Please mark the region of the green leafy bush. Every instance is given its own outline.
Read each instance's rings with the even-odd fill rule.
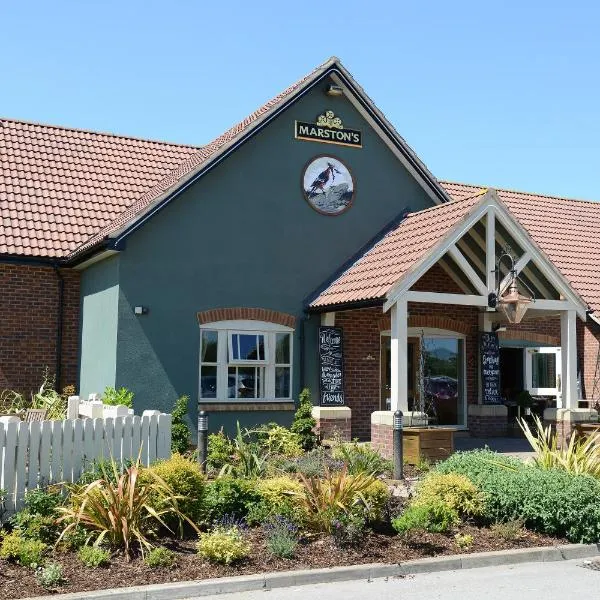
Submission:
[[[385,475],[391,473],[393,468],[392,461],[384,459],[381,455],[366,444],[360,444],[356,442],[350,443],[343,443],[335,447],[332,453],[334,458],[343,461],[347,466],[349,474],[355,474],[362,473],[378,475]]]
[[[341,514],[332,520],[330,531],[335,545],[339,548],[358,547],[364,540],[366,525],[366,521],[363,515],[353,512],[345,514]]]
[[[36,575],[38,582],[44,589],[51,590],[55,589],[67,581],[66,580],[63,575],[63,570],[61,565],[57,563],[50,563],[39,569]]]
[[[168,549],[163,547],[152,548],[143,561],[151,568],[168,568],[172,566],[176,563],[176,557],[175,553]]]
[[[201,534],[197,547],[198,553],[209,561],[228,565],[247,557],[250,552],[250,545],[245,539],[239,528],[235,526],[229,527],[215,527],[212,531]]]
[[[198,464],[179,454],[173,454],[170,459],[157,462],[150,467],[151,471],[168,485],[173,492],[178,498],[177,502],[180,512],[195,523],[201,522],[203,511],[203,494],[206,481],[204,476],[199,469]],[[172,530],[179,525],[179,518],[174,515],[165,515],[165,521]],[[163,508],[159,498],[152,496],[151,501],[158,510]],[[143,482],[148,479],[144,469],[141,473]]]
[[[472,482],[465,475],[454,473],[446,473],[432,472],[418,485],[415,502],[428,504],[434,501],[442,501],[462,516],[472,517],[482,515],[485,507],[484,496]]]
[[[185,454],[188,451],[191,437],[191,432],[186,418],[189,408],[189,396],[183,395],[176,400],[172,410],[171,449],[173,453]]]
[[[108,550],[100,548],[96,546],[82,546],[77,553],[79,559],[86,567],[95,568],[108,565],[110,561],[111,554]]]
[[[306,388],[299,394],[299,405],[294,417],[291,427],[291,431],[295,433],[299,436],[302,448],[306,451],[312,450],[317,444],[317,436],[314,431],[316,425],[316,421],[312,415],[312,403],[310,390]]]
[[[445,533],[460,521],[457,512],[441,501],[434,501],[428,504],[411,504],[404,513],[392,520],[392,527],[399,533],[405,533],[416,530],[423,530],[432,533]]]
[[[255,489],[259,496],[258,502],[252,505],[248,511],[247,520],[249,524],[256,524],[265,522],[271,517],[278,515],[288,518],[298,524],[303,522],[305,517],[303,512],[302,501],[303,486],[298,481],[285,476],[273,478],[256,480]]]
[[[379,479],[375,479],[372,483],[365,488],[361,493],[360,504],[362,504],[362,514],[366,521],[372,523],[379,521],[383,518],[390,496],[390,491],[387,485]],[[356,478],[356,475],[351,476]]]
[[[39,540],[35,539],[30,539],[22,537],[18,530],[14,531],[4,536],[2,542],[0,549],[0,558],[16,561],[21,565],[34,568],[41,565],[47,545]]]
[[[226,515],[230,515],[240,518],[245,518],[252,507],[261,501],[261,497],[255,488],[254,482],[228,477],[222,477],[207,483],[205,490],[203,502],[203,523],[210,524],[221,519]]]
[[[466,475],[485,495],[485,505],[484,516],[491,522],[503,522],[520,519],[528,529],[542,533],[567,538],[572,542],[595,543],[600,540],[600,482],[590,476],[572,474],[562,470],[544,469],[485,450],[459,453],[452,456],[437,467],[438,472],[454,472]]]
[[[227,437],[222,429],[218,433],[210,434],[208,438],[207,466],[210,469],[218,471],[222,469],[225,465],[231,462],[235,449],[232,441]]]
[[[221,475],[225,475],[244,478],[257,478],[265,475],[268,467],[267,460],[269,455],[266,449],[256,440],[256,432],[247,429],[241,430],[239,422],[236,423],[237,432],[233,440],[234,454],[232,458],[221,470]]]
[[[277,515],[270,518],[264,526],[268,550],[275,556],[288,559],[294,557],[298,543],[298,528],[296,524],[282,516]]]
[[[301,456],[303,453],[302,440],[299,434],[287,428],[275,423],[270,423],[257,430],[258,441],[270,455],[278,455],[290,458]]]
[[[19,533],[24,538],[39,540],[46,544],[54,544],[58,538],[61,528],[55,523],[59,515],[58,508],[62,502],[62,498],[57,490],[39,488],[26,493],[24,500],[24,509],[15,514],[11,520],[11,524]]]
[[[344,462],[338,459],[334,459],[331,455],[327,453],[323,447],[318,447],[297,458],[275,461],[272,465],[280,470],[287,473],[297,473],[309,478],[314,477],[320,477],[324,476],[326,469],[330,472],[340,471],[344,466]]]
[[[118,390],[109,386],[105,388],[102,400],[105,405],[116,406],[122,405],[132,409],[133,407],[133,401],[134,393],[124,387],[119,388]]]
[[[462,534],[458,533],[454,535],[455,543],[459,549],[464,550],[471,548],[474,540],[472,535],[468,534]]]

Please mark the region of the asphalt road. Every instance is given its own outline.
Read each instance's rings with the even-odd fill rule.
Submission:
[[[503,600],[511,599],[526,600],[568,600],[572,598],[600,598],[600,572],[581,567],[583,560],[579,560],[542,563],[529,563],[511,566],[479,568],[419,575],[403,578],[377,579],[371,582],[356,581],[277,589],[269,591],[257,591],[215,596],[209,598],[224,600],[390,600]]]

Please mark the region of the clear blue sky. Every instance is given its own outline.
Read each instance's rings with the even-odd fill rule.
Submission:
[[[0,7],[0,115],[16,118],[200,145],[213,138],[332,55],[337,55],[438,178],[600,200],[598,177],[600,155],[600,6],[592,1],[411,1],[369,2],[354,0],[251,2],[188,0],[44,0],[4,1]]]

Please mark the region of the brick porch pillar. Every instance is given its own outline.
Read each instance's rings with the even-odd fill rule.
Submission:
[[[312,415],[316,422],[315,430],[320,440],[327,440],[338,439],[342,441],[351,441],[351,408],[346,406],[334,407],[329,407],[313,406],[312,411]]]
[[[598,422],[598,412],[593,409],[584,409],[574,408],[570,409],[562,408],[548,408],[544,410],[543,419],[544,427],[550,425],[557,435],[557,443],[559,447],[563,447],[568,444],[575,428],[578,423],[594,422]]]

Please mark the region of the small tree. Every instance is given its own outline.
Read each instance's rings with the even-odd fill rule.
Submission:
[[[172,452],[183,454],[188,451],[191,435],[190,430],[185,417],[188,413],[189,398],[186,394],[176,400],[172,413],[172,425],[171,448]]]
[[[291,430],[300,436],[302,448],[306,451],[312,450],[317,444],[317,436],[313,429],[316,425],[316,421],[312,415],[312,403],[310,389],[304,388],[299,396],[299,405],[294,417]]]

